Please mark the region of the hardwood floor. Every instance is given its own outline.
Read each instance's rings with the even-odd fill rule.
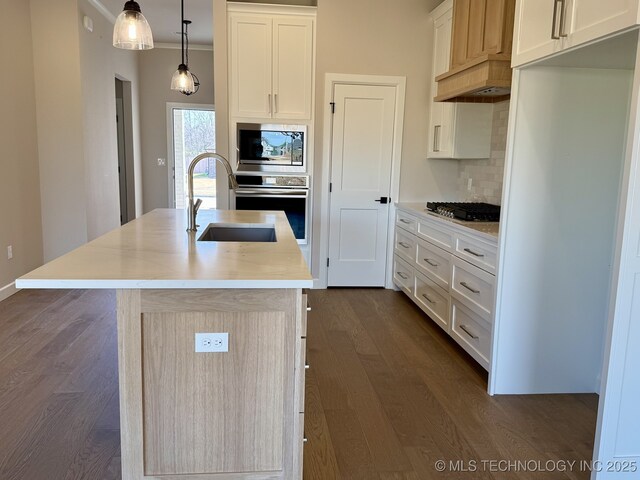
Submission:
[[[587,479],[588,473],[579,471],[535,473],[523,471],[502,472],[481,461],[590,460],[595,430],[597,395],[514,396],[490,397],[486,394],[486,373],[400,292],[365,289],[310,291],[311,310],[308,323],[308,362],[305,429],[308,441],[305,447],[304,480],[357,479],[382,480],[546,478],[555,479]],[[115,296],[113,291],[75,291],[23,291],[0,303],[0,477],[4,480],[86,479],[107,480],[120,478]],[[435,461],[477,461],[477,472],[436,472]]]

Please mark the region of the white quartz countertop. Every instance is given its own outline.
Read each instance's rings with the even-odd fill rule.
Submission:
[[[499,222],[484,222],[464,221],[443,216],[432,212],[426,209],[426,204],[420,203],[408,203],[397,203],[395,207],[409,213],[442,222],[448,225],[454,225],[468,229],[479,236],[489,240],[496,241],[499,233]]]
[[[198,215],[199,230],[194,234],[186,232],[187,225],[186,210],[158,209],[106,234],[91,242],[19,278],[16,282],[17,288],[81,288],[136,289],[225,288],[312,288],[312,278],[284,212],[201,210]],[[209,223],[222,223],[269,224],[275,226],[277,242],[204,242],[195,240],[202,234]]]

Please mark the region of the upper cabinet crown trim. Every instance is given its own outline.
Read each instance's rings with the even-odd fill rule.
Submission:
[[[313,6],[287,5],[262,4],[238,2],[227,2],[227,12],[252,13],[258,13],[282,15],[286,15],[305,16],[316,17],[317,13],[317,7]]]

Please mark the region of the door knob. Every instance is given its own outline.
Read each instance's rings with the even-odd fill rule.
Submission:
[[[375,202],[378,202],[382,204],[386,204],[389,203],[390,199],[389,197],[380,197],[380,199],[376,199]]]

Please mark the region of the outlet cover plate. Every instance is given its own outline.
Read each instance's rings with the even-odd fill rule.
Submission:
[[[229,333],[195,333],[195,353],[215,353],[228,352],[229,347],[228,344]]]

